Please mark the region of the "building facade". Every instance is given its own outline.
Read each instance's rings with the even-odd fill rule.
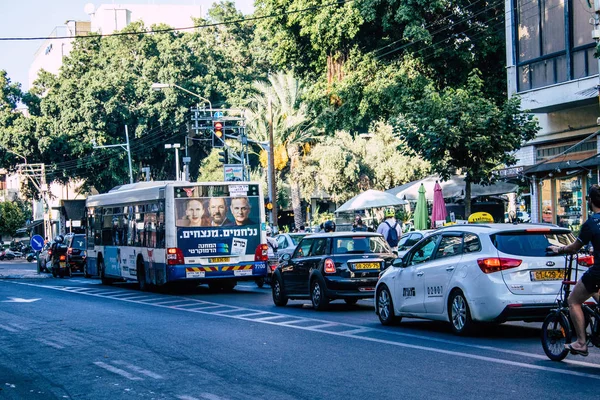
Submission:
[[[132,22],[143,21],[146,27],[156,24],[166,24],[175,28],[186,28],[194,25],[193,18],[198,18],[202,16],[202,7],[198,5],[171,5],[149,4],[103,4],[96,8],[88,5],[85,10],[90,16],[90,21],[67,21],[65,26],[58,26],[52,31],[47,40],[42,43],[35,55],[29,70],[29,87],[33,87],[33,83],[42,69],[54,74],[58,74],[63,58],[70,53],[74,36],[85,35],[90,32],[102,34],[109,34],[123,29]]]
[[[529,211],[533,222],[554,223],[577,231],[587,216],[585,204],[586,188],[598,181],[598,171],[600,143],[597,138],[600,109],[598,102],[598,60],[594,56],[596,42],[593,37],[595,12],[587,1],[573,0],[505,0],[506,14],[505,24],[507,44],[507,79],[509,97],[517,95],[521,98],[522,108],[534,114],[539,121],[541,129],[533,140],[525,144],[517,153],[518,162],[511,177],[530,184],[531,202]]]

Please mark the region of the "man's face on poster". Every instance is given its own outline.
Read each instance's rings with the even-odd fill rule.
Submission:
[[[213,222],[217,225],[221,225],[224,221],[226,217],[226,202],[224,198],[211,198],[209,202],[209,212]]]
[[[231,201],[231,206],[230,208],[235,220],[237,225],[242,225],[247,223],[248,217],[250,213],[251,208],[248,199],[244,197],[234,198]]]

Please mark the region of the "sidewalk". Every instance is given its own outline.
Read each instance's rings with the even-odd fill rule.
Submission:
[[[11,261],[5,260],[0,262],[0,279],[43,279],[51,277],[52,275],[48,273],[37,273],[37,264],[35,261],[30,263],[23,259],[21,260],[16,259]]]

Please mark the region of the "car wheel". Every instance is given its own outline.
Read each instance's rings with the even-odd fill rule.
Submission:
[[[471,318],[470,311],[467,301],[461,290],[456,290],[451,293],[450,298],[448,312],[452,332],[458,335],[467,335],[473,328],[474,323]]]
[[[349,305],[353,305],[357,304],[358,300],[359,299],[353,298],[347,298],[343,300],[345,301],[345,303]]]
[[[112,279],[105,277],[105,267],[103,259],[99,258],[98,261],[98,268],[100,275],[101,281],[103,285],[111,285],[112,283]]]
[[[281,278],[277,277],[272,277],[272,293],[273,301],[275,305],[281,307],[286,306],[288,302],[288,298],[285,293],[282,282],[281,283]]]
[[[327,307],[329,303],[329,299],[326,297],[325,292],[319,279],[315,278],[311,284],[311,299],[314,309],[319,311],[323,310]]]
[[[401,317],[396,316],[394,312],[394,308],[392,298],[388,288],[384,285],[378,292],[376,298],[376,308],[379,319],[382,325],[388,326],[401,322]]]

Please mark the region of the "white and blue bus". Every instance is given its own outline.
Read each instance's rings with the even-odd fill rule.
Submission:
[[[265,227],[264,202],[260,184],[253,182],[224,182],[194,183],[178,181],[160,181],[156,182],[141,182],[117,187],[104,194],[89,196],[86,202],[87,216],[88,254],[86,275],[99,275],[104,285],[119,281],[136,281],[143,290],[173,282],[188,286],[208,283],[211,288],[232,289],[240,279],[262,281],[267,274],[266,263],[268,259]]]

